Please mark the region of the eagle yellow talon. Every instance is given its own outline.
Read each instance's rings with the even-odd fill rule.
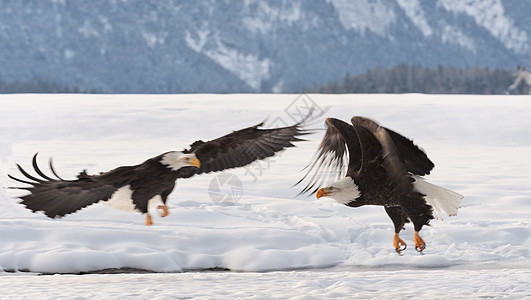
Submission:
[[[167,206],[165,205],[161,205],[157,206],[158,211],[160,216],[163,217],[165,217],[169,215],[169,210]]]
[[[393,239],[393,244],[397,253],[401,254],[401,251],[405,250],[407,248],[407,244],[401,239],[400,238],[398,233],[395,233]]]
[[[152,218],[149,213],[146,213],[146,225],[149,226],[153,225]]]
[[[418,231],[415,231],[414,236],[415,249],[419,252],[422,252],[426,247],[425,243],[421,237],[420,236]]]

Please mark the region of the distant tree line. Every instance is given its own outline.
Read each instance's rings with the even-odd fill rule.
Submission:
[[[510,92],[510,94],[530,94],[530,86],[523,82],[510,90],[507,89],[515,82],[517,73],[506,70],[483,68],[475,68],[463,69],[439,66],[435,68],[429,68],[402,64],[391,68],[377,67],[359,75],[353,76],[347,73],[341,81],[333,82],[306,90],[304,92],[317,93],[415,93],[440,94],[502,94]],[[4,81],[0,75],[0,93],[102,93],[102,90],[76,88],[42,80],[30,81]]]
[[[94,89],[88,90],[84,90],[77,87],[70,87],[56,83],[47,82],[42,80],[30,81],[4,81],[0,76],[0,94],[13,93],[101,93],[101,91]]]
[[[487,68],[476,68],[462,69],[451,67],[426,68],[419,66],[410,66],[402,64],[391,68],[384,68],[378,67],[356,76],[346,75],[342,81],[329,83],[323,86],[317,86],[306,91],[316,93],[416,93],[439,94],[505,94],[515,79],[515,73],[507,70],[491,70]],[[529,87],[524,84],[521,84],[509,93],[512,94],[529,94]]]

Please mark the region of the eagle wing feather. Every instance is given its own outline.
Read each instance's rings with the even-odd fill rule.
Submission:
[[[103,174],[97,175],[89,175],[84,171],[79,174],[77,180],[64,180],[57,176],[57,179],[47,176],[39,167],[37,163],[37,153],[33,158],[32,165],[35,171],[42,179],[34,176],[30,174],[18,165],[19,170],[27,179],[21,179],[8,175],[13,180],[30,185],[26,187],[17,187],[17,189],[25,189],[31,193],[20,197],[22,201],[21,203],[34,212],[38,211],[42,211],[50,218],[60,217],[77,211],[92,204],[102,201],[108,200],[117,189],[130,175],[133,167],[121,167]],[[56,174],[52,167],[52,173]]]
[[[306,180],[308,182],[300,193],[301,194],[309,193],[314,194],[322,184],[332,179],[338,179],[345,175],[345,170],[347,174],[357,171],[361,164],[361,154],[359,141],[355,130],[351,125],[343,121],[333,118],[327,118],[325,122],[327,129],[315,155],[306,167],[307,171],[303,178],[296,183],[296,185],[301,183]],[[345,167],[348,161],[348,168]]]
[[[277,152],[289,147],[293,147],[292,142],[303,141],[298,137],[310,133],[301,129],[299,124],[291,126],[272,129],[264,129],[258,128],[264,124],[262,123],[236,131],[216,139],[207,142],[199,141],[194,142],[184,153],[195,153],[202,165],[197,169],[196,174],[215,172],[247,165],[257,160],[273,156]]]

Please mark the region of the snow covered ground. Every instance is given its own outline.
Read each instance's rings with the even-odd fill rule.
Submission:
[[[531,189],[531,98],[527,96],[357,95],[0,95],[0,199],[0,288],[1,298],[142,299],[294,298],[299,299],[394,297],[443,299],[487,297],[517,299],[531,298]],[[436,166],[428,180],[465,195],[459,215],[441,221],[435,220],[420,232],[427,244],[424,255],[414,252],[412,225],[400,235],[411,246],[399,257],[392,248],[393,225],[381,207],[351,208],[339,205],[331,199],[296,196],[299,189],[291,187],[303,174],[300,170],[309,162],[324,132],[311,135],[309,139],[271,159],[225,173],[203,175],[180,181],[169,199],[170,214],[167,218],[154,217],[154,226],[146,227],[142,215],[113,210],[100,203],[61,219],[52,220],[24,209],[15,198],[25,192],[5,188],[15,185],[5,174],[19,175],[16,162],[30,170],[32,154],[39,151],[39,161],[45,170],[48,158],[53,155],[55,168],[63,178],[72,178],[83,169],[95,173],[123,165],[136,164],[168,150],[181,150],[197,139],[208,140],[267,119],[269,126],[294,124],[312,103],[326,111],[326,115],[348,120],[354,115],[367,116],[411,138],[426,151]],[[139,273],[71,275],[127,268]],[[323,128],[323,118],[317,120],[313,128]]]

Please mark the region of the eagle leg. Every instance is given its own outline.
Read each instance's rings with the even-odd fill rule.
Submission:
[[[415,248],[417,251],[422,253],[422,252],[426,247],[426,245],[422,238],[420,236],[418,231],[415,231],[414,236]]]
[[[407,248],[407,244],[399,237],[399,233],[395,233],[393,239],[393,244],[397,253],[399,254]]]
[[[399,237],[399,233],[403,228],[404,224],[408,221],[408,216],[401,207],[397,206],[386,206],[385,209],[386,212],[393,222],[394,226],[395,232],[393,239],[393,244],[397,253],[399,254],[407,248],[406,243]]]
[[[165,217],[169,215],[169,211],[168,207],[164,204],[165,205],[158,205],[157,207],[159,214],[161,217]]]
[[[144,214],[146,215],[146,225],[149,226],[153,225],[153,223],[151,215],[148,213]]]

